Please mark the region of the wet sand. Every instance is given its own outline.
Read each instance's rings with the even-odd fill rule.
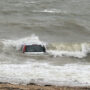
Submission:
[[[76,87],[62,86],[53,86],[49,85],[41,86],[33,84],[25,85],[9,84],[7,83],[0,83],[0,90],[90,90],[90,87]]]

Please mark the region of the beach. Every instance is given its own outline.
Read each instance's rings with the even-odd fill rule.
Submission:
[[[62,86],[54,86],[48,85],[42,86],[33,84],[27,85],[11,84],[5,83],[0,83],[0,90],[90,90],[90,87],[76,87]]]

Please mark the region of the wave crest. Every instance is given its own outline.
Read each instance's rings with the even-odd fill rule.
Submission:
[[[46,42],[40,41],[38,36],[34,35],[30,35],[32,36],[28,37],[16,40],[2,40],[3,46],[3,53],[4,51],[7,52],[11,52],[12,54],[12,48],[16,49],[13,51],[18,50],[20,50],[22,45],[26,44],[30,45],[31,44],[37,44],[44,45],[46,48],[47,53],[50,55],[52,55],[56,57],[57,56],[64,56],[73,57],[82,58],[86,57],[89,52],[90,54],[90,43],[84,42],[86,43],[55,43],[47,44]]]
[[[47,49],[48,47],[48,53],[55,56],[71,56],[75,57],[80,58],[86,57],[89,52],[90,54],[90,43],[67,43],[55,44],[56,43],[48,45]]]

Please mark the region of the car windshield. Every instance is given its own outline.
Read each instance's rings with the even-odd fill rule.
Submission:
[[[26,49],[25,52],[45,52],[45,47],[44,47],[40,45],[26,45]]]

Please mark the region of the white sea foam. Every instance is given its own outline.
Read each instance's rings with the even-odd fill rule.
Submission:
[[[7,64],[0,65],[0,82],[6,82],[20,84],[24,84],[33,83],[42,84],[40,85],[45,84],[60,85],[69,85],[73,86],[78,85],[76,86],[81,86],[85,85],[86,86],[90,86],[90,65],[84,65],[74,64],[70,64],[62,66],[52,66],[48,64],[45,63],[41,64],[43,63],[39,63],[33,62],[35,63],[30,62],[29,64],[11,64],[7,65]]]
[[[41,12],[43,12],[54,13],[60,13],[61,11],[60,10],[52,9],[50,10],[46,9]]]
[[[88,45],[88,43],[81,43],[81,44],[78,44],[78,43],[77,44],[69,44],[69,45],[65,44],[64,43],[62,44],[55,45],[52,47],[52,45],[51,45],[51,49],[49,48],[48,53],[55,56],[56,57],[56,56],[73,56],[73,57],[77,57],[77,58],[83,58],[83,57],[86,57],[88,53],[90,53],[90,46]],[[49,47],[50,47],[50,46]]]

